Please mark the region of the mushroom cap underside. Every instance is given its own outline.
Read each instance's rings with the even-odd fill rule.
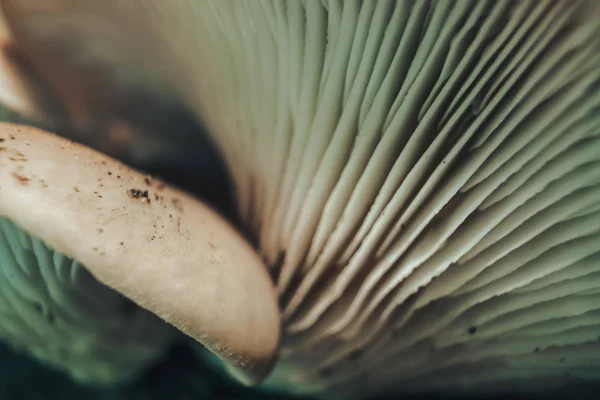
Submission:
[[[549,377],[555,385],[599,377],[598,289],[600,148],[599,143],[600,19],[594,1],[397,1],[179,2],[153,1],[144,8],[95,5],[73,8],[73,2],[56,0],[50,18],[37,11],[19,16],[28,22],[19,33],[29,42],[52,49],[60,33],[78,39],[61,55],[75,67],[88,43],[112,43],[116,53],[96,61],[108,68],[140,68],[135,62],[113,63],[129,49],[74,21],[89,12],[103,16],[95,22],[119,30],[118,21],[136,21],[124,27],[135,44],[153,36],[157,45],[140,53],[206,125],[233,175],[240,215],[276,278],[283,309],[284,331],[281,359],[269,381],[273,386],[320,393],[338,392],[357,397],[380,391],[416,391],[427,388],[484,390],[513,382],[540,391]],[[52,28],[46,37],[34,28],[39,23]]]

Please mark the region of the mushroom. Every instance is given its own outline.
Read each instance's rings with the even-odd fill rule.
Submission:
[[[53,118],[50,113],[44,112],[52,110],[52,103],[42,89],[43,83],[35,78],[35,73],[32,69],[28,69],[26,61],[19,57],[18,49],[14,47],[14,43],[4,17],[0,11],[0,103],[4,105],[8,109],[3,109],[3,113],[10,112],[10,117],[17,113],[23,117],[33,119],[43,119],[49,121]],[[5,120],[9,117],[8,115],[2,119]],[[52,114],[56,114],[55,109]]]
[[[536,390],[575,382],[597,379],[600,359],[599,337],[600,173],[600,66],[600,10],[594,1],[292,1],[181,1],[123,2],[4,0],[5,11],[18,44],[29,54],[51,53],[85,82],[95,65],[122,77],[149,70],[148,86],[158,84],[179,96],[207,128],[229,168],[235,188],[239,215],[276,281],[282,305],[284,329],[280,359],[266,385],[298,392],[337,393],[352,399],[387,391],[459,390],[484,391],[510,385]],[[92,48],[107,52],[89,54]]]
[[[249,245],[213,210],[187,195],[83,146],[36,129],[17,125],[0,124],[0,213],[2,217],[0,286],[2,327],[0,336],[45,360],[59,365],[88,380],[121,379],[157,357],[169,343],[172,333],[159,320],[141,309],[147,309],[203,344],[223,359],[240,380],[249,384],[261,379],[269,372],[279,343],[279,315],[274,288],[261,261]],[[120,295],[108,288],[115,289],[142,308],[133,307]]]

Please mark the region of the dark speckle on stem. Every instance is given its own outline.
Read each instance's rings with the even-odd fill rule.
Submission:
[[[140,200],[149,204],[151,203],[151,199],[148,190],[144,190],[132,188],[127,191],[127,193],[131,198]]]
[[[17,180],[21,185],[26,185],[30,180],[30,179],[16,172],[13,172],[12,174]]]

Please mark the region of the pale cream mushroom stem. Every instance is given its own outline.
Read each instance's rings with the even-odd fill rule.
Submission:
[[[280,328],[279,313],[275,292],[268,274],[257,254],[227,222],[211,209],[193,198],[158,181],[133,170],[101,154],[72,142],[30,127],[0,123],[0,215],[9,219],[56,250],[81,262],[98,280],[122,293],[200,342],[225,361],[235,375],[246,384],[256,384],[269,373],[278,351]]]

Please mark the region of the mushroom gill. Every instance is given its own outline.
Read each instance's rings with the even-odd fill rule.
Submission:
[[[151,70],[150,84],[160,83],[198,115],[223,156],[235,186],[239,215],[276,281],[283,309],[284,331],[279,363],[266,383],[298,392],[337,393],[356,398],[372,393],[432,390],[498,390],[505,384],[536,390],[600,377],[600,272],[598,261],[600,254],[600,12],[593,1],[361,1],[357,0],[303,1],[90,1],[54,0],[47,2],[3,0],[17,42],[30,54],[52,53],[85,83],[95,65],[121,76]],[[92,53],[91,42],[104,52]]]

